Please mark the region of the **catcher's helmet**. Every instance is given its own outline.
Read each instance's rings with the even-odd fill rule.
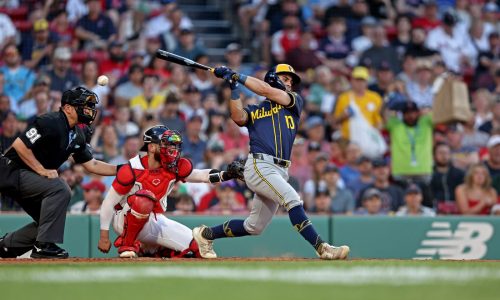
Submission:
[[[299,84],[301,80],[299,76],[295,73],[295,71],[290,65],[286,64],[278,64],[266,73],[264,80],[266,82],[273,87],[279,89],[286,90],[286,88],[285,84],[281,81],[277,75],[282,74],[287,74],[291,76],[292,78],[292,82],[294,86]]]
[[[162,166],[166,169],[173,170],[177,170],[177,163],[180,159],[182,148],[182,138],[179,132],[172,130],[166,130],[161,137],[160,146],[160,158]]]
[[[160,144],[161,138],[164,132],[165,132],[170,129],[163,125],[156,125],[146,130],[144,134],[143,135],[143,141],[144,145],[141,147],[140,151],[142,151],[147,152],[149,143]]]
[[[78,123],[89,125],[94,121],[97,114],[96,106],[99,102],[98,96],[93,92],[83,87],[76,87],[76,88],[69,90],[64,91],[62,96],[61,103],[61,107],[67,104],[75,107],[78,117]]]

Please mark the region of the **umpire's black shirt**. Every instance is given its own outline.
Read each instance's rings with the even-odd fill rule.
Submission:
[[[27,130],[22,134],[19,137],[29,149],[31,149],[34,155],[44,168],[49,169],[58,169],[69,157],[72,153],[76,163],[85,163],[93,158],[91,149],[86,143],[86,138],[84,132],[78,125],[71,129],[66,116],[63,111],[58,111],[45,114],[36,118],[34,122],[28,126]],[[31,169],[22,160],[15,150],[12,146],[5,155],[17,164],[20,168]]]

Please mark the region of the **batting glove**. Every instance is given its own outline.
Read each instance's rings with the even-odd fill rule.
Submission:
[[[222,67],[216,67],[214,70],[214,75],[218,78],[224,78],[229,75],[230,78],[234,73],[235,75],[235,72],[229,68],[225,66],[220,66]]]

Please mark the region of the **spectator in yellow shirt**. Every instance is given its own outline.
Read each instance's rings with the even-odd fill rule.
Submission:
[[[132,98],[130,102],[130,107],[133,112],[134,122],[140,123],[142,119],[145,114],[149,114],[157,116],[161,108],[165,101],[165,95],[159,92],[159,81],[156,75],[148,74],[143,77],[143,92],[137,96]]]
[[[350,139],[349,119],[353,115],[353,111],[351,107],[351,102],[357,106],[362,114],[368,122],[370,124],[376,128],[381,128],[383,119],[380,113],[383,103],[382,99],[378,93],[371,91],[367,89],[367,82],[369,78],[369,72],[366,67],[358,66],[353,69],[351,76],[351,89],[343,93],[338,97],[333,114],[334,122],[340,126],[341,132],[343,138]]]

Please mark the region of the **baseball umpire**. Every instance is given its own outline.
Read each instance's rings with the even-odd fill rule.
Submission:
[[[45,114],[37,118],[6,152],[5,156],[0,156],[0,192],[9,195],[18,202],[29,215],[33,218],[33,222],[0,238],[0,258],[16,257],[30,250],[32,258],[68,258],[68,252],[55,244],[63,242],[64,231],[67,207],[71,196],[70,190],[66,183],[58,177],[57,169],[72,155],[75,162],[82,164],[87,171],[100,175],[115,175],[118,167],[94,159],[91,150],[86,141],[86,129],[94,121],[97,112],[96,107],[99,100],[96,94],[82,86],[63,92],[60,111]]]
[[[215,76],[225,79],[231,86],[232,92],[230,104],[231,117],[236,124],[248,127],[250,139],[250,153],[244,168],[244,179],[249,188],[255,193],[251,213],[245,220],[231,220],[214,227],[201,226],[193,229],[193,236],[199,246],[201,256],[205,258],[216,258],[216,254],[213,249],[213,240],[226,237],[235,237],[260,234],[267,226],[280,205],[284,206],[294,227],[315,249],[318,256],[322,259],[330,260],[347,258],[349,251],[349,246],[334,247],[323,241],[306,215],[303,206],[303,202],[298,194],[288,182],[291,150],[299,125],[300,115],[305,101],[296,93],[292,91],[292,87],[300,84],[300,78],[289,64],[278,64],[266,73],[264,81],[252,77],[237,73],[226,67],[219,67],[214,70]],[[242,84],[257,94],[264,96],[266,100],[257,105],[253,105],[243,108],[238,89],[238,84]]]

